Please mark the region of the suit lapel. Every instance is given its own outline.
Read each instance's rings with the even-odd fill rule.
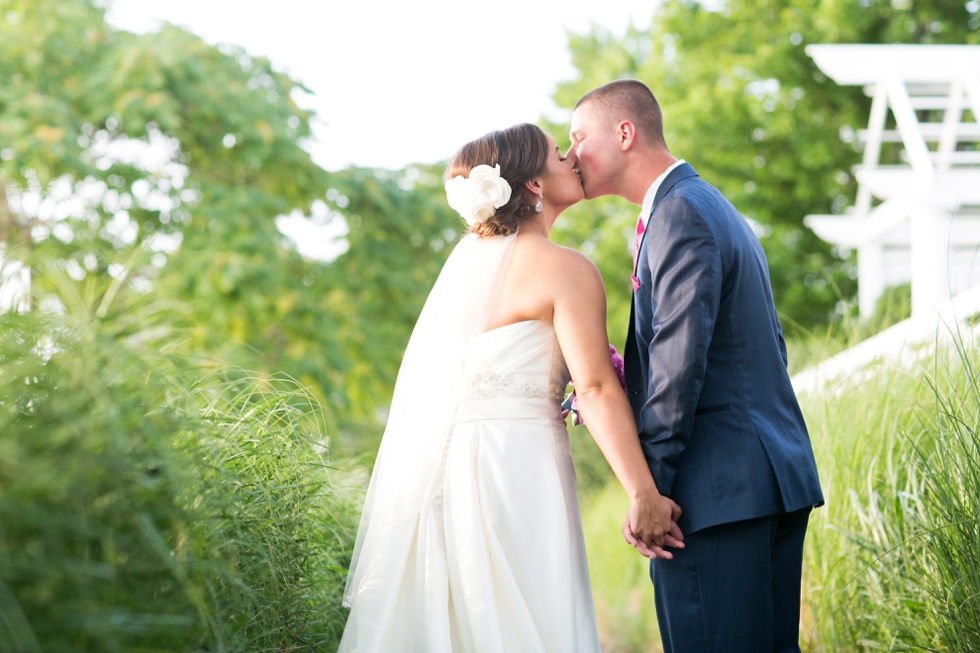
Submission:
[[[635,386],[643,381],[639,377],[639,352],[636,333],[635,318],[637,296],[635,292],[631,296],[631,309],[626,346],[627,378],[632,379]],[[699,176],[690,164],[684,163],[673,170],[663,181],[655,196],[650,216],[655,212],[658,206],[665,196],[679,181],[692,177]],[[645,243],[646,236],[652,230],[648,227],[642,235],[640,251]],[[630,400],[633,405],[635,395],[630,394]],[[642,257],[637,256],[637,267]],[[632,272],[636,275],[636,268]]]
[[[698,176],[698,174],[690,164],[684,163],[673,170],[663,181],[658,189],[653,202],[650,215],[648,216],[647,227],[642,235],[640,249],[641,252],[648,233],[652,230],[649,227],[650,219],[660,203],[671,189],[681,180]],[[636,265],[633,270],[633,275],[635,275],[641,258],[638,254]]]

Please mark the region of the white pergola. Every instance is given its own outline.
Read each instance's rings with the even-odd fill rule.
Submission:
[[[861,85],[872,99],[868,128],[856,134],[865,145],[862,163],[853,170],[859,186],[855,203],[841,215],[810,215],[804,221],[820,238],[839,246],[857,250],[860,314],[865,317],[872,315],[877,300],[888,286],[911,281],[913,317],[934,313],[951,297],[980,284],[980,150],[980,46],[940,45],[809,45],[806,50],[822,71],[839,85]],[[901,143],[901,165],[881,165],[882,143]],[[972,113],[973,122],[963,122],[966,108]],[[889,111],[894,118],[894,128],[887,129]],[[939,112],[938,122],[924,119]]]

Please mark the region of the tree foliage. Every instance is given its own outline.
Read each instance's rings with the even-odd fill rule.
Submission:
[[[133,35],[107,26],[102,6],[89,0],[0,0],[0,237],[7,259],[21,255],[34,265],[53,260],[82,283],[99,283],[126,273],[121,293],[151,291],[183,303],[187,311],[178,316],[195,351],[206,357],[264,372],[284,371],[306,384],[330,409],[337,428],[348,434],[379,433],[404,344],[431,284],[462,227],[441,196],[440,166],[413,166],[396,172],[356,169],[329,174],[316,166],[302,147],[312,116],[293,101],[303,85],[235,46],[212,46],[169,24],[156,33]],[[650,26],[615,37],[599,29],[569,37],[577,78],[559,85],[554,101],[568,109],[583,92],[617,77],[634,76],[651,84],[664,107],[668,144],[753,220],[769,257],[777,305],[788,324],[812,327],[843,311],[855,288],[852,259],[822,242],[801,224],[805,214],[840,210],[855,189],[848,170],[860,157],[852,133],[867,120],[868,100],[859,89],[838,87],[820,74],[803,50],[809,42],[976,42],[977,14],[958,1],[805,3],[800,0],[737,0],[715,4],[671,0],[658,9]],[[628,251],[637,209],[620,200],[604,199],[573,207],[555,224],[555,241],[582,249],[596,261],[608,286],[610,340],[622,346],[629,306]],[[304,260],[276,229],[276,216],[296,213],[313,216],[320,208],[347,221],[349,249],[333,262]],[[133,248],[149,250],[153,264],[126,269]],[[550,124],[558,144],[567,144],[567,125]]]
[[[342,392],[344,358],[331,335],[338,328],[316,287],[303,283],[317,265],[303,260],[276,230],[275,217],[294,211],[308,213],[329,187],[328,176],[299,145],[309,134],[310,113],[297,108],[292,94],[306,90],[287,76],[275,71],[268,60],[250,57],[238,47],[212,47],[187,31],[167,25],[158,32],[139,36],[108,27],[100,7],[84,0],[1,0],[0,7],[0,152],[0,222],[9,257],[32,250],[31,264],[56,259],[75,278],[96,280],[120,273],[119,262],[134,247],[156,252],[152,264],[127,272],[133,279],[123,292],[148,289],[183,301],[190,309],[185,321],[197,350],[217,360],[234,362],[250,369],[287,372],[309,385],[322,398]]]
[[[716,3],[669,0],[655,13],[650,27],[630,29],[618,38],[599,28],[569,37],[576,78],[560,84],[553,98],[560,107],[571,108],[582,93],[621,76],[636,78],[649,84],[663,108],[666,140],[673,154],[689,161],[706,181],[718,187],[756,226],[769,261],[777,306],[788,323],[812,327],[849,308],[838,303],[855,293],[853,264],[847,252],[835,252],[801,223],[806,214],[840,212],[856,191],[850,170],[861,159],[854,131],[866,125],[870,102],[857,87],[840,87],[822,75],[804,51],[808,43],[978,43],[979,37],[976,12],[959,0],[892,2],[878,0],[806,2],[802,0],[730,0]],[[610,207],[616,225],[607,231],[610,236],[635,222]],[[551,126],[558,142],[567,144],[567,125]],[[595,240],[590,231],[576,230],[569,242]]]

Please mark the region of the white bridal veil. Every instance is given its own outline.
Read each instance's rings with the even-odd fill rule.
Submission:
[[[420,517],[428,504],[438,505],[441,495],[443,464],[456,413],[467,395],[464,371],[465,352],[471,339],[483,333],[512,253],[516,235],[481,238],[471,233],[460,241],[445,264],[427,300],[412,335],[397,378],[389,418],[365,500],[344,597],[344,605],[352,608],[347,627],[363,632],[382,629],[392,609],[418,532]]]

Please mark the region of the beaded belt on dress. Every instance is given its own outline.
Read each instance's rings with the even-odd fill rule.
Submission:
[[[564,388],[547,388],[529,379],[518,379],[511,375],[499,374],[491,370],[487,370],[472,375],[467,379],[464,397],[471,400],[481,401],[499,397],[510,398],[517,398],[548,399],[560,401],[564,398]]]
[[[493,420],[532,419],[538,418],[560,420],[560,404],[563,397],[563,388],[543,385],[531,379],[486,370],[481,372],[468,375],[464,380],[461,402],[454,415],[454,424],[489,419]]]

